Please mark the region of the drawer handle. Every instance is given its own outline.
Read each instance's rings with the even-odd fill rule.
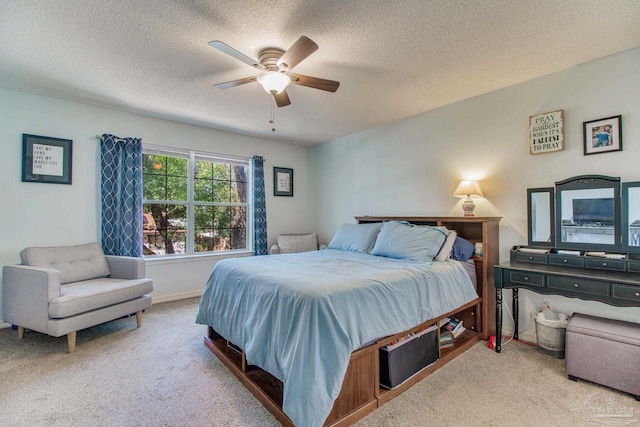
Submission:
[[[563,262],[566,263],[569,261],[566,259],[564,259]]]
[[[533,260],[533,256],[529,256],[529,259],[532,260]]]
[[[574,282],[574,287],[577,288],[579,288],[579,284],[575,283]]]
[[[526,275],[524,278],[525,281],[528,281],[529,279]]]
[[[636,297],[640,297],[640,292],[637,292],[634,294]]]
[[[604,262],[603,261],[602,266],[607,266],[607,264],[608,263]]]

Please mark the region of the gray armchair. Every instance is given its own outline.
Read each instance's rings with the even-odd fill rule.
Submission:
[[[316,233],[301,233],[299,234],[282,234],[278,236],[277,241],[270,249],[270,254],[275,254],[294,253],[319,250],[327,248],[325,244],[319,243]]]
[[[28,247],[20,253],[22,265],[8,266],[3,267],[2,296],[3,320],[17,326],[19,339],[23,339],[25,328],[57,337],[67,335],[69,354],[75,351],[77,331],[131,314],[136,312],[137,328],[141,326],[142,311],[151,306],[152,280],[145,278],[144,259],[131,257],[105,256],[98,242],[83,245],[51,247]]]

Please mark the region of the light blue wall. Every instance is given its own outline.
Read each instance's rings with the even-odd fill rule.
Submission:
[[[207,152],[248,157],[259,154],[265,157],[265,179],[267,191],[268,223],[268,237],[273,243],[279,233],[307,231],[307,149],[289,144],[239,135],[186,124],[12,91],[0,89],[0,266],[19,263],[19,251],[28,246],[65,245],[100,240],[99,144],[95,134],[111,133],[121,136],[135,136],[150,144],[191,149]],[[72,186],[21,182],[22,133],[48,136],[73,140],[73,182]],[[201,292],[216,260],[206,257],[186,260],[155,261],[147,263],[147,275],[154,280],[154,301],[184,296],[193,296]],[[273,197],[273,166],[294,168],[295,197]]]
[[[623,181],[640,181],[640,47],[547,76],[334,140],[311,148],[309,154],[310,207],[311,219],[323,240],[328,241],[342,222],[354,222],[353,216],[363,215],[462,215],[462,200],[451,196],[461,179],[478,178],[486,198],[476,200],[476,215],[503,216],[500,227],[500,257],[503,262],[509,259],[509,247],[527,242],[526,188],[553,186],[555,182],[575,175],[598,174],[622,177]],[[565,151],[534,155],[528,153],[528,116],[564,109]],[[583,156],[583,122],[622,114],[624,151]],[[601,303],[588,303],[566,298],[549,296],[553,309],[570,313],[577,310],[631,320],[640,321],[640,309],[614,309]],[[522,316],[541,305],[543,296],[527,292]]]

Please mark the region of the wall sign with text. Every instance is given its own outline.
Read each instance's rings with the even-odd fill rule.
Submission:
[[[23,134],[22,177],[22,182],[54,183],[61,184],[71,184],[72,174],[72,140],[61,139],[35,135]]]
[[[293,197],[293,169],[288,168],[274,167],[274,196],[286,196]]]
[[[563,110],[558,110],[529,117],[529,136],[530,154],[538,154],[564,150],[564,135]]]

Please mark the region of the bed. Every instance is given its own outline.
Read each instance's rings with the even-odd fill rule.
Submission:
[[[223,260],[216,265],[202,295],[196,322],[209,327],[205,343],[284,425],[314,426],[351,423],[402,391],[393,389],[383,393],[378,385],[378,349],[389,340],[423,328],[452,313],[459,314],[474,331],[477,323],[473,318],[482,301],[474,285],[474,261],[467,265],[450,259],[433,260],[442,254],[445,244],[452,240],[445,227],[417,227],[404,221],[342,226],[327,249],[321,251]],[[344,226],[349,232],[340,234]]]

